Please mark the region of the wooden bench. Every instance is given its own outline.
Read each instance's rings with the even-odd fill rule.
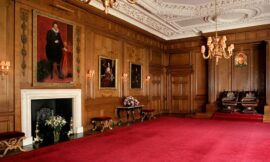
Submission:
[[[2,147],[4,151],[0,156],[1,157],[5,156],[6,154],[9,150],[13,150],[18,149],[24,152],[25,151],[21,146],[23,138],[24,140],[25,134],[23,132],[13,131],[11,132],[6,132],[0,133],[0,143],[1,149]]]
[[[155,118],[154,114],[155,110],[156,109],[142,109],[142,116],[141,121],[143,122],[145,118],[150,119]]]
[[[112,119],[111,117],[103,116],[101,117],[95,117],[91,118],[91,122],[93,125],[92,131],[96,131],[99,127],[100,129],[100,131],[103,132],[105,128],[109,128],[110,130],[112,129],[111,124],[112,126]]]

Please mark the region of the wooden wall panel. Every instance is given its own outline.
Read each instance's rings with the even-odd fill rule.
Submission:
[[[14,129],[14,118],[13,114],[9,115],[5,115],[7,116],[1,115],[0,118],[0,133],[3,132],[9,131],[13,131]]]
[[[244,52],[247,56],[247,61],[248,65],[240,67],[234,65],[234,56],[228,60],[224,60],[220,61],[218,66],[213,65],[211,66],[215,66],[214,69],[209,69],[210,79],[211,79],[210,84],[214,84],[213,91],[210,91],[209,94],[211,100],[209,102],[214,104],[220,92],[224,91],[254,91],[252,90],[258,91],[262,95],[268,90],[265,88],[266,76],[267,74],[265,70],[266,68],[265,63],[266,65],[266,52],[265,50],[266,46],[264,42],[251,42],[249,43],[240,43],[235,45],[235,49],[234,53],[235,55],[239,52]],[[213,62],[210,63],[213,64]]]
[[[191,112],[190,97],[190,75],[185,75],[181,76],[177,75],[179,76],[172,76],[171,81],[171,89],[172,103],[172,107],[171,112],[174,113],[189,113]]]
[[[170,65],[189,65],[190,63],[190,53],[181,53],[179,54],[171,54],[170,57]]]
[[[216,80],[218,81],[217,85],[216,85],[219,92],[222,91],[227,90],[231,90],[231,60],[226,60],[222,59],[224,60],[220,60],[218,65],[214,65],[216,70],[215,72]]]
[[[122,97],[130,95],[135,96],[143,104],[148,106],[149,99],[149,87],[145,81],[146,76],[149,75],[149,55],[151,50],[162,51],[164,45],[162,40],[148,33],[134,27],[130,29],[130,25],[119,20],[115,21],[106,16],[100,11],[102,16],[93,12],[90,8],[81,9],[77,7],[80,2],[74,4],[70,1],[55,0],[51,1],[35,0],[18,0],[14,1],[10,0],[5,0],[0,2],[0,39],[1,43],[0,60],[8,58],[11,62],[10,75],[2,81],[0,79],[0,93],[0,119],[4,119],[0,126],[0,130],[21,130],[21,98],[20,93],[21,89],[52,88],[50,87],[39,87],[33,86],[33,65],[32,61],[33,57],[33,11],[35,10],[67,20],[71,21],[81,27],[80,41],[81,43],[79,58],[80,56],[80,65],[78,69],[80,72],[80,78],[74,87],[69,86],[60,88],[78,88],[82,90],[82,114],[83,125],[87,128],[89,119],[94,116],[105,115],[112,116],[115,120],[115,107],[122,104]],[[98,83],[98,59],[100,55],[103,56],[118,59],[118,83],[116,89],[100,89]],[[142,64],[143,72],[142,80],[143,87],[139,90],[134,90],[129,88],[129,80],[123,84],[121,76],[125,72],[129,73],[129,68],[130,62]],[[93,69],[96,73],[92,79],[86,78],[86,72]],[[135,49],[135,58],[128,52],[127,48]],[[24,35],[27,41],[24,44],[20,39]],[[67,8],[68,10],[58,8],[56,4]],[[27,52],[24,56],[21,52],[22,48]],[[11,29],[15,30],[15,35],[11,32],[7,31]],[[157,63],[162,63],[158,57]],[[21,28],[24,22],[25,28]],[[156,104],[159,110],[160,105]],[[12,77],[15,76],[14,83]],[[15,25],[13,20],[11,19],[15,19]],[[57,89],[58,87],[52,87]]]
[[[206,60],[202,58],[202,54],[197,50],[193,50],[192,52],[194,72],[191,77],[192,77],[193,81],[192,87],[191,94],[190,94],[192,98],[191,105],[192,112],[200,112],[205,110],[205,106],[207,97],[207,67],[207,62]]]
[[[151,74],[150,87],[150,95],[151,99],[150,100],[149,107],[154,108],[156,111],[156,113],[161,113],[163,108],[163,102],[162,85],[162,81],[163,81],[162,77],[162,73],[160,74]]]
[[[149,102],[149,106],[150,108],[154,108],[156,111],[154,112],[158,114],[166,111],[165,108],[165,103],[164,97],[167,95],[163,92],[165,92],[164,88],[165,90],[164,84],[167,82],[164,82],[165,75],[164,70],[163,61],[164,63],[164,53],[162,53],[162,51],[153,50],[150,55],[149,64],[149,74],[151,78],[149,84],[149,96],[150,98]]]
[[[14,83],[13,85],[14,80],[13,75],[14,77],[14,68],[15,64],[13,59],[14,57],[14,33],[10,31],[14,30],[14,2],[9,0],[4,0],[0,2],[0,50],[0,61],[10,61],[11,63],[11,67],[7,76],[0,76],[0,132],[9,131],[15,130],[14,129],[14,92],[13,94],[14,88]]]
[[[247,60],[249,66],[239,67],[234,66],[234,61],[235,60],[231,59],[232,67],[231,73],[232,79],[232,85],[231,89],[234,90],[239,91],[246,90],[250,90],[251,88],[251,79],[253,79],[251,75],[251,71],[253,67],[254,58],[257,58],[255,57],[251,57],[254,55],[250,54],[253,52],[249,50],[245,50],[245,54],[247,55],[248,62]],[[235,51],[236,53],[240,51]],[[253,71],[254,71],[258,72],[254,69]],[[231,71],[229,70],[228,70],[229,72]],[[221,79],[223,79],[222,77]],[[256,86],[256,83],[255,84]]]

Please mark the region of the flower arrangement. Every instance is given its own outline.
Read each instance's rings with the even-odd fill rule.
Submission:
[[[139,105],[139,101],[135,98],[131,96],[129,96],[125,98],[123,104],[125,106],[135,106]]]
[[[45,121],[45,125],[47,125],[53,128],[54,141],[55,143],[59,141],[60,137],[60,132],[63,126],[67,123],[65,119],[63,117],[59,116],[51,116],[50,118]]]
[[[47,125],[54,129],[55,130],[59,130],[59,132],[66,123],[67,123],[66,121],[63,117],[59,116],[51,116],[50,118],[45,121],[45,125]]]

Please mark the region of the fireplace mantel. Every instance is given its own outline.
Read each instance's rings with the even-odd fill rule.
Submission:
[[[33,136],[31,132],[32,127],[31,124],[31,102],[32,100],[41,99],[51,99],[68,98],[72,98],[72,107],[73,127],[74,133],[81,133],[83,132],[82,121],[81,100],[81,90],[79,89],[22,89],[21,92],[21,116],[22,132],[24,132],[26,137],[23,142],[23,146],[28,145],[33,143]]]

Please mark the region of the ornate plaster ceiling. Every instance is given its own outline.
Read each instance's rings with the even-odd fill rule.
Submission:
[[[166,40],[170,40],[190,37],[197,36],[203,33],[211,32],[215,31],[215,0],[140,0],[135,4],[130,4],[125,0],[118,0],[118,4],[114,8],[109,10],[109,14],[113,15],[139,27],[149,32]],[[218,30],[223,30],[239,28],[266,24],[270,24],[270,0],[217,0],[217,12]],[[102,10],[103,10],[103,6],[101,5],[100,0],[90,1],[89,4]]]

